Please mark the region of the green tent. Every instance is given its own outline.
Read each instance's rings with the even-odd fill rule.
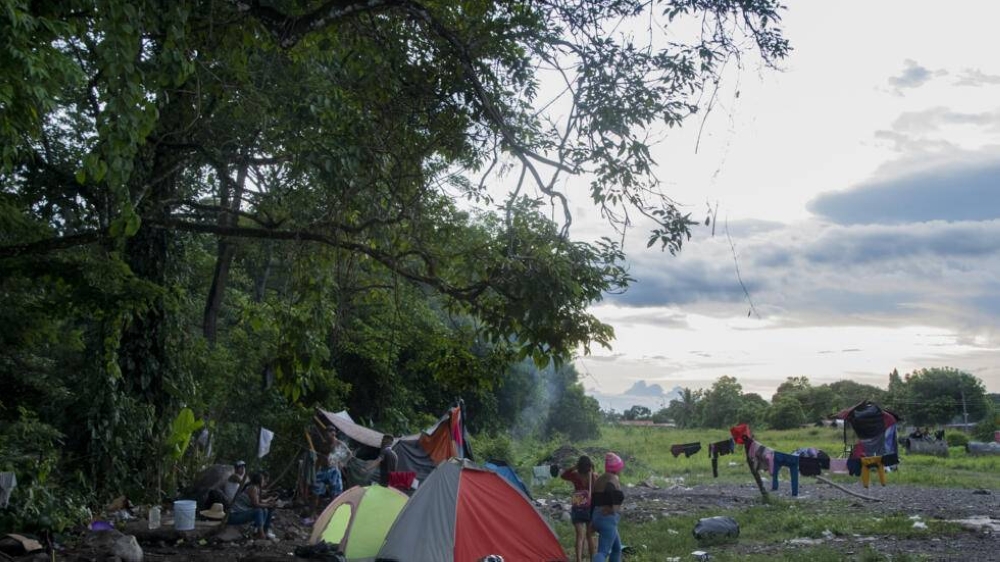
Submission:
[[[309,543],[315,544],[321,541],[337,545],[348,561],[373,562],[391,526],[407,501],[409,497],[396,489],[373,485],[364,487],[356,486],[337,496],[323,511],[315,521]]]

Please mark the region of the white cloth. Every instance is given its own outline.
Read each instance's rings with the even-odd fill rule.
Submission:
[[[532,485],[543,485],[552,479],[551,473],[551,469],[549,465],[533,466],[532,479]]]
[[[16,477],[14,472],[0,472],[0,508],[7,507],[11,493],[17,484]]]
[[[274,437],[274,433],[271,431],[262,427],[260,431],[258,450],[258,458],[262,458],[270,452],[271,443]]]

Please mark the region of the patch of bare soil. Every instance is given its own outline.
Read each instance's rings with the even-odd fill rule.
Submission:
[[[1000,494],[995,490],[942,489],[900,485],[874,486],[866,490],[859,484],[845,486],[850,490],[882,501],[871,501],[851,496],[837,489],[809,478],[802,478],[798,497],[791,497],[788,481],[783,481],[778,491],[769,493],[770,497],[797,503],[803,510],[803,516],[828,509],[832,506],[860,516],[884,517],[898,514],[908,517],[915,517],[914,522],[934,520],[965,521],[966,531],[956,535],[921,538],[900,538],[874,535],[846,536],[829,535],[823,538],[802,540],[775,544],[753,544],[743,540],[711,548],[737,553],[760,554],[783,552],[802,546],[824,545],[844,553],[846,560],[872,550],[888,557],[907,555],[919,556],[929,560],[1000,560]],[[727,510],[739,510],[763,504],[762,496],[755,484],[741,485],[714,484],[689,487],[679,485],[657,488],[639,485],[629,489],[627,506],[622,514],[626,519],[649,521],[674,515]]]

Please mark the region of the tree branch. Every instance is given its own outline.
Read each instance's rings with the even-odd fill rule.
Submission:
[[[60,250],[91,244],[99,241],[106,236],[106,230],[90,230],[67,236],[46,239],[33,242],[0,246],[0,259],[6,259],[19,257],[27,255],[38,255]]]
[[[144,224],[156,228],[163,228],[181,231],[210,234],[227,237],[272,240],[303,241],[314,242],[364,255],[411,281],[427,285],[451,297],[467,302],[473,301],[489,287],[488,282],[482,281],[466,286],[454,286],[431,274],[426,275],[407,269],[400,260],[415,253],[411,252],[398,256],[386,253],[365,245],[341,239],[321,233],[303,230],[276,230],[202,223],[195,223],[168,218],[166,219],[146,219]],[[420,254],[426,268],[434,270],[428,256]]]
[[[348,17],[361,13],[378,11],[401,5],[403,0],[330,0],[311,12],[296,16],[286,14],[268,5],[262,5],[261,0],[229,0],[238,11],[248,13],[260,22],[276,39],[281,48],[291,48],[310,32],[317,31]]]

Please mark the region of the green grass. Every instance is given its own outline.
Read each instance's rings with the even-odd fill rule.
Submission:
[[[631,562],[662,561],[666,556],[690,560],[690,552],[704,548],[693,538],[692,531],[698,518],[728,514],[740,523],[739,551],[725,544],[712,546],[712,560],[809,560],[813,562],[843,560],[845,554],[828,545],[784,547],[786,541],[796,538],[819,538],[832,533],[835,537],[868,536],[892,536],[900,539],[943,536],[962,532],[956,525],[927,519],[927,529],[914,529],[912,520],[901,514],[889,514],[879,517],[849,509],[850,499],[825,502],[795,502],[772,497],[772,503],[741,509],[724,509],[666,517],[651,521],[623,521],[620,528],[624,543],[637,547],[639,553],[627,559]],[[720,457],[718,478],[713,478],[706,444],[728,438],[728,432],[723,430],[681,430],[652,427],[605,426],[600,439],[573,444],[579,449],[615,451],[628,460],[621,478],[626,485],[639,483],[651,478],[662,486],[682,479],[685,486],[717,483],[753,485],[740,446],[735,455]],[[887,475],[889,483],[920,486],[1000,490],[1000,457],[970,457],[959,447],[952,447],[948,458],[901,453],[900,469]],[[755,437],[765,445],[780,451],[791,451],[801,447],[816,447],[836,458],[844,449],[843,431],[832,428],[804,428],[795,430],[758,432]],[[543,458],[561,444],[521,442],[518,457],[524,459]],[[671,444],[702,442],[703,450],[689,458],[672,456],[668,450]],[[568,553],[573,553],[573,528],[568,522],[557,522],[555,529]],[[568,497],[570,488],[563,482],[555,480],[535,492]],[[858,547],[853,560],[887,560],[874,550]],[[855,484],[858,478],[826,473],[825,477],[845,485]],[[920,560],[920,557],[893,556],[892,560]],[[594,456],[595,464],[602,466],[602,460]],[[753,554],[756,547],[764,552]]]
[[[650,477],[673,479],[682,477],[686,485],[708,484],[712,482],[733,483],[752,483],[740,446],[735,455],[720,457],[718,479],[713,478],[707,452],[707,444],[729,438],[728,430],[680,430],[655,427],[605,426],[600,439],[576,444],[580,448],[603,448],[617,452],[630,459],[622,476],[624,482],[638,483]],[[901,484],[936,487],[1000,489],[1000,456],[975,457],[967,455],[962,447],[952,447],[947,458],[900,453],[901,462],[898,470],[889,474],[889,481]],[[805,428],[792,430],[760,432],[754,436],[762,443],[775,450],[789,452],[802,447],[813,447],[824,450],[833,457],[840,456],[844,448],[843,430],[831,428]],[[689,442],[702,442],[703,450],[688,459],[682,455],[675,459],[669,452],[670,445]],[[852,482],[854,477],[827,474],[833,481]],[[733,461],[737,466],[728,466]],[[600,466],[599,458],[594,461]]]

